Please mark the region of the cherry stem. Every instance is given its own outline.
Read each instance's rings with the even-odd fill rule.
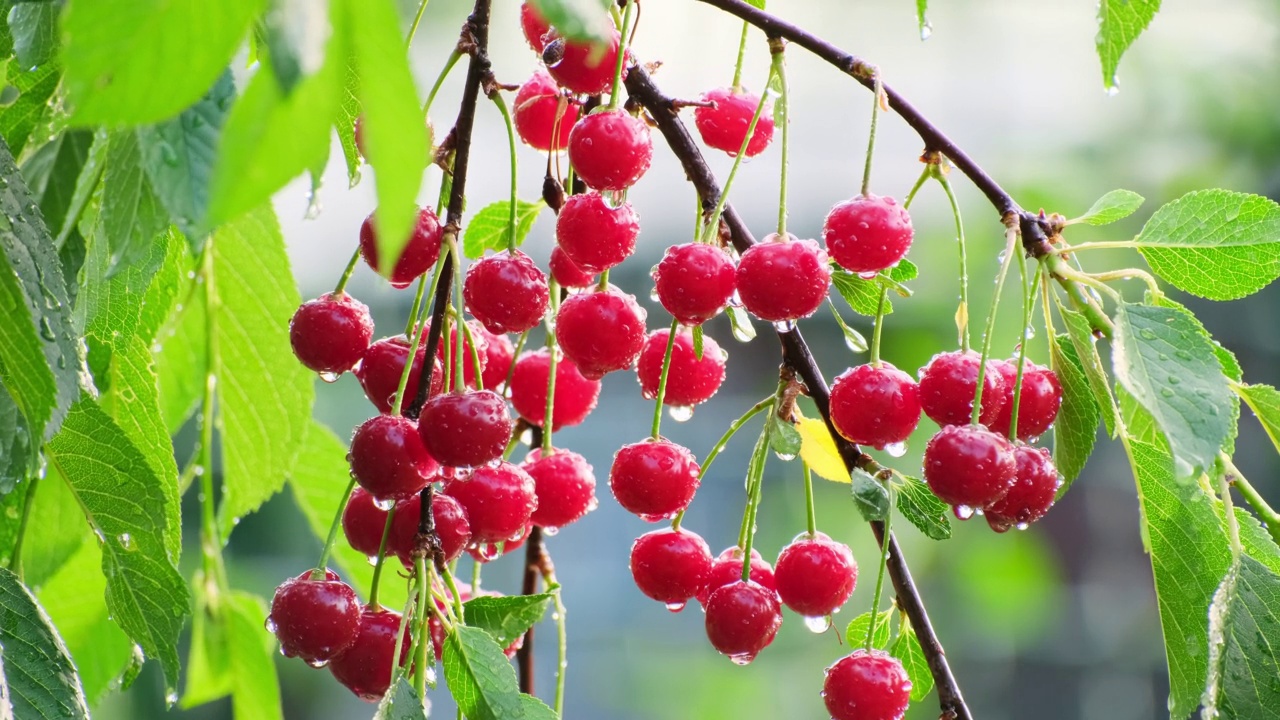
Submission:
[[[1023,388],[1024,368],[1026,356],[1027,334],[1031,326],[1034,309],[1036,292],[1041,275],[1042,265],[1037,264],[1037,269],[1030,286],[1026,286],[1026,263],[1024,255],[1019,252],[1019,265],[1024,284],[1022,336],[1019,343],[1019,351],[1017,360],[1014,391],[1011,397],[1012,406],[1010,416],[1009,438],[1011,442],[1016,442],[1020,407],[1021,393]],[[1046,332],[1050,332],[1046,327]]]
[[[891,537],[890,526],[892,515],[892,510],[886,516],[883,522],[883,539],[880,550],[877,579],[873,595],[870,616],[870,622],[864,649],[869,652],[873,649],[874,632],[878,624],[879,607],[886,567],[889,559],[889,545]]]
[[[925,170],[921,174],[904,199],[902,204],[903,210],[908,210],[918,193],[923,186],[925,182],[930,176],[930,166],[926,166]]]
[[[464,54],[455,48],[447,60],[445,65],[437,76],[425,102],[422,111],[424,118],[428,115],[435,98],[447,77]]]
[[[606,291],[609,286],[609,268],[600,273],[596,287],[597,291]]]
[[[213,436],[215,420],[215,393],[217,385],[217,368],[220,363],[220,350],[217,329],[219,303],[217,297],[214,264],[214,237],[210,236],[205,243],[200,260],[205,296],[205,327],[207,348],[204,384],[201,403],[199,458],[198,462],[200,482],[203,530],[202,535],[202,557],[206,575],[214,574],[221,589],[229,587],[221,554],[222,542],[214,504],[215,500],[213,485]],[[320,573],[323,579],[323,565]]]
[[[336,542],[344,510],[356,485],[354,476],[349,482],[338,504],[338,508],[330,527],[320,558],[311,575],[311,580],[323,580],[329,559]]]
[[[554,413],[556,381],[558,358],[557,338],[552,321],[558,310],[560,290],[558,283],[553,276],[549,284],[551,303],[547,318],[547,325],[545,345],[549,352],[547,395],[542,426],[541,448],[543,456],[549,455],[553,451],[552,438],[554,431]]]
[[[548,585],[548,591],[553,592],[556,614],[555,619],[557,630],[558,661],[556,673],[556,686],[553,707],[557,717],[563,717],[567,667],[567,610],[563,602],[561,591],[553,572],[549,572],[544,575],[544,580]],[[544,554],[545,561],[549,567],[550,557]]]
[[[461,327],[462,323],[464,305],[463,298],[463,286],[462,257],[455,237],[449,237],[449,253],[453,259],[454,289],[457,318],[457,324]],[[452,347],[454,367],[453,371],[452,388],[455,392],[462,393],[466,391],[464,377],[464,354],[455,341],[446,344],[447,351]],[[461,335],[461,331],[455,334]],[[477,382],[481,380],[477,377]]]
[[[410,619],[414,613],[414,609],[417,605],[417,599],[415,593],[409,593],[397,629],[396,641],[394,646],[398,651],[402,648]],[[394,686],[405,673],[404,664],[393,661],[393,670],[390,685]],[[416,652],[416,642],[411,650]],[[403,660],[403,654],[401,650],[399,659]]]
[[[416,14],[408,32],[405,44],[406,51],[410,48],[424,14],[424,12],[430,0],[421,0]]]
[[[807,530],[810,537],[813,537],[817,533],[816,517],[811,470],[807,463],[801,461],[805,490],[807,521]]]
[[[425,275],[420,278],[418,287],[410,313],[406,336],[409,340],[408,354],[392,403],[391,416],[395,417],[401,414],[404,395],[417,353],[425,327],[420,321],[418,317],[427,282]],[[439,280],[441,264],[437,264],[431,283],[433,287]]]
[[[970,348],[969,313],[968,291],[969,281],[967,266],[967,247],[960,207],[951,185],[942,169],[940,164],[931,164],[928,171],[939,183],[947,196],[955,222],[957,235],[959,260],[960,298],[960,316],[964,319],[958,328],[961,347],[963,351],[968,352]]]
[[[762,493],[763,475],[768,453],[769,422],[767,421],[756,443],[749,461],[747,483],[748,497],[739,538],[739,545],[743,553],[742,581],[750,581],[750,561],[754,538],[757,512]]]
[[[343,295],[347,284],[352,276],[360,258],[360,251],[358,245],[351,257],[332,294],[335,298]]]
[[[495,91],[489,96],[502,115],[507,133],[509,149],[510,176],[509,211],[508,215],[507,246],[509,251],[515,253],[517,246],[516,238],[517,220],[517,152],[515,132],[511,114],[504,100],[499,92]]]
[[[1267,528],[1272,538],[1280,542],[1280,516],[1258,492],[1233,463],[1231,459],[1223,453],[1219,453],[1219,459],[1224,469],[1223,478],[1238,490],[1245,501],[1253,508]]]
[[[774,396],[770,396],[754,404],[749,410],[733,422],[708,453],[705,460],[701,465],[697,476],[700,482],[712,464],[735,434],[753,417],[763,411],[772,407],[774,402]],[[673,518],[672,529],[678,530],[684,515],[683,509]]]
[[[870,351],[870,364],[877,367],[880,365],[880,352],[881,338],[885,317],[885,310],[888,290],[888,286],[882,284],[878,302],[876,315],[874,321],[873,336]]]
[[[1232,554],[1233,565],[1239,565],[1243,551],[1239,529],[1239,523],[1234,511],[1233,502],[1230,491],[1230,481],[1224,465],[1224,472],[1220,473],[1219,480],[1219,491],[1221,500],[1224,506],[1224,512],[1228,537]],[[1225,454],[1219,453],[1220,459],[1225,458]]]
[[[508,392],[513,378],[516,362],[520,356],[528,337],[528,331],[523,331],[518,337],[513,350],[512,361],[502,387],[504,394]]]
[[[616,59],[610,98],[607,109],[611,111],[618,108],[622,93],[622,75],[630,39],[631,24],[638,0],[626,0],[620,31],[619,46]]]
[[[1017,244],[1018,229],[1010,225],[1006,230],[1006,241],[1004,255],[997,277],[992,299],[991,309],[988,315],[985,328],[981,353],[976,380],[975,396],[972,407],[971,424],[979,425],[983,388],[994,331],[998,308],[1002,290],[1009,268],[1013,261],[1015,253],[1020,253],[1021,249]]]
[[[413,637],[417,640],[414,659],[413,674],[416,689],[421,699],[426,697],[427,648],[430,644],[430,633],[427,618],[427,607],[435,604],[429,595],[430,580],[426,558],[422,553],[415,553],[414,562],[414,570],[416,581],[417,601],[413,626]],[[401,651],[402,645],[398,643],[393,652],[393,657],[398,657]]]
[[[744,21],[739,44],[731,89],[735,91],[741,88],[741,78],[744,62],[750,24]]]
[[[785,239],[786,235],[789,153],[789,122],[790,114],[788,88],[785,70],[785,44],[780,41],[770,41],[772,56],[772,74],[778,80],[779,94],[775,107],[775,118],[777,114],[776,105],[781,105],[782,109],[780,181],[777,233],[779,237]],[[751,140],[755,128],[751,128],[746,137],[746,143]],[[762,99],[767,96],[767,89],[762,95]]]
[[[477,388],[482,387],[483,383],[482,376],[483,374],[479,351],[474,340],[474,336],[468,323],[459,318],[458,325],[462,332],[466,353],[470,358]]]
[[[678,320],[673,319],[669,330],[659,382],[655,399],[655,407],[651,429],[651,437],[655,440],[659,439],[663,408],[673,352],[679,326]]]
[[[746,150],[755,131],[758,122],[763,112],[767,98],[767,88],[772,82],[776,70],[771,63],[770,71],[765,85],[766,91],[761,93],[760,99],[735,158],[710,218],[702,231],[700,242],[710,243],[717,233],[720,219],[724,209],[739,168],[746,154]]]
[[[376,563],[371,583],[371,587],[368,605],[374,612],[380,608],[378,601],[380,579],[386,559],[386,550],[397,507],[395,504],[388,511],[380,541]]]
[[[877,130],[878,118],[881,101],[884,96],[884,90],[882,81],[877,70],[874,76],[873,105],[869,133],[868,143],[864,165],[864,169],[860,193],[864,197],[868,196]]]

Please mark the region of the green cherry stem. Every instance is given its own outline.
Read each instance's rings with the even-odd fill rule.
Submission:
[[[776,105],[781,105],[782,113],[775,112],[775,116],[780,114],[782,119],[781,136],[780,184],[777,229],[777,233],[780,238],[786,238],[786,232],[789,154],[789,122],[790,116],[788,87],[785,69],[785,44],[779,43],[771,43],[772,55],[772,73],[778,79],[779,95]],[[755,133],[753,127],[748,133],[740,154],[745,154],[745,147]]]
[[[420,279],[411,310],[405,335],[409,340],[408,355],[392,402],[391,415],[395,417],[400,415],[405,392],[409,378],[413,371],[413,362],[426,329],[423,323],[419,321],[418,315],[422,306],[422,300],[428,284],[425,274]],[[433,292],[439,279],[441,264],[438,263],[430,284]]]
[[[332,522],[319,560],[312,572],[311,579],[316,580],[322,580],[325,576],[324,572],[336,542],[343,512],[356,485],[354,476],[349,482],[341,497],[337,511]]]
[[[468,355],[472,364],[472,368],[478,389],[482,384],[482,365],[471,327],[468,323],[459,319],[459,327],[461,328]]]
[[[1036,292],[1040,281],[1042,266],[1038,264],[1030,285],[1026,286],[1026,260],[1024,254],[1018,253],[1018,260],[1023,284],[1023,312],[1022,335],[1019,344],[1019,351],[1017,360],[1014,391],[1011,397],[1012,404],[1010,417],[1009,440],[1016,443],[1021,394],[1024,377],[1024,367],[1026,358],[1027,334],[1030,328],[1034,312]]]
[[[878,302],[876,315],[874,321],[873,336],[870,351],[870,363],[874,366],[878,367],[880,363],[880,350],[882,330],[884,324],[886,303],[888,290],[887,286],[882,285]]]
[[[218,378],[216,369],[221,361],[217,330],[220,302],[217,294],[213,261],[214,253],[214,237],[210,236],[206,241],[200,262],[204,283],[206,310],[205,330],[207,347],[204,384],[201,403],[199,459],[198,463],[200,483],[203,528],[202,537],[202,553],[206,576],[212,573],[222,588],[229,587],[222,558],[220,529],[214,507],[213,470],[213,438],[215,419],[215,397]],[[323,578],[323,564],[320,569]]]
[[[516,363],[515,362],[520,356],[528,337],[528,331],[520,333],[514,347],[512,356],[513,360],[510,366],[502,387],[504,392],[509,389],[513,378]],[[558,299],[554,300],[558,303]]]
[[[542,454],[547,456],[553,450],[552,439],[554,431],[554,406],[558,360],[557,339],[552,320],[556,315],[558,310],[560,291],[558,282],[552,277],[549,284],[551,304],[547,317],[546,339],[545,344],[549,352],[548,378],[547,385],[547,398],[545,407],[541,442]]]
[[[957,235],[960,285],[960,315],[963,319],[959,332],[959,338],[962,350],[967,353],[970,348],[969,313],[968,292],[969,281],[967,267],[967,246],[959,203],[947,178],[940,165],[932,163],[929,167],[931,174],[939,183],[947,196],[955,222]]]
[[[864,165],[864,169],[860,192],[863,197],[868,196],[870,181],[880,105],[884,94],[882,79],[878,71],[875,73],[873,106],[870,124],[868,145]]]
[[[600,273],[596,287],[597,291],[604,291],[608,289],[609,285],[609,269],[606,269]]]
[[[606,110],[616,110],[620,104],[622,85],[622,75],[629,46],[629,39],[634,13],[638,0],[627,0],[622,20],[620,31],[619,47],[616,60],[610,99]]]
[[[768,95],[764,91],[748,126],[747,131],[737,153],[713,211],[702,232],[700,241],[706,243],[712,242],[719,225],[720,218],[722,214],[738,171],[746,154],[746,149],[754,133],[758,122],[763,112]],[[766,82],[766,88],[771,84],[776,71],[771,64],[770,72]]]
[[[455,237],[449,236],[449,250],[453,258],[452,266],[454,275],[454,290],[458,324],[462,325],[463,310],[464,306],[463,297],[463,258]],[[454,369],[453,390],[460,393],[465,392],[464,371],[464,354],[460,348],[455,348],[453,354]],[[445,334],[446,347],[458,344],[448,342],[449,336]]]
[[[919,191],[923,186],[925,182],[930,176],[932,166],[927,166],[921,174],[904,199],[902,206],[904,210],[908,210]]]
[[[768,454],[768,445],[769,423],[766,422],[753,450],[749,464],[748,477],[749,494],[740,535],[740,545],[743,553],[742,581],[750,581],[750,559],[753,546],[758,509],[762,494],[763,474]]]
[[[371,609],[375,611],[380,608],[378,601],[381,577],[386,558],[386,550],[396,511],[396,505],[392,505],[388,511],[378,550],[377,559],[371,583],[371,589],[368,604]]]
[[[774,400],[774,396],[769,396],[758,402],[732,423],[707,454],[705,461],[701,464],[697,478],[701,480],[717,457],[732,438],[751,418],[767,409],[772,407]],[[672,528],[678,530],[684,514],[683,510],[673,519]]]
[[[414,683],[420,697],[426,697],[427,648],[430,644],[427,616],[427,607],[435,604],[429,595],[430,578],[427,571],[427,564],[424,555],[418,552],[414,559],[414,569],[417,600],[413,624],[414,631],[412,635],[416,638],[413,672]],[[397,644],[394,649],[394,654],[398,656],[403,645]]]
[[[651,429],[651,437],[655,440],[659,439],[662,416],[662,411],[665,397],[673,351],[679,327],[679,321],[673,319],[671,324],[665,349],[663,363],[660,374],[659,383],[655,397],[655,407]]]
[[[452,597],[452,603],[455,616],[459,622],[464,622],[464,610],[459,591],[452,573],[446,565],[439,568],[441,577],[449,591]]]
[[[741,89],[741,78],[748,38],[750,24],[744,21],[739,44],[731,89],[736,90]]]
[[[811,470],[808,465],[809,464],[801,462],[804,481],[807,518],[807,530],[810,537],[814,536],[817,532],[816,517]]]
[[[432,87],[424,104],[422,113],[424,117],[428,116],[431,107],[435,99],[445,80],[459,60],[463,57],[463,53],[455,49],[448,58],[445,65],[437,77]]]
[[[412,43],[424,14],[424,12],[430,0],[421,0],[417,11],[408,32],[405,44],[406,50],[412,46]]]
[[[971,416],[971,424],[979,425],[983,387],[997,314],[1002,289],[1010,266],[1013,262],[1016,253],[1021,253],[1021,248],[1017,245],[1018,231],[1016,226],[1006,229],[1006,241],[1003,259],[997,277],[990,311],[987,318],[976,382],[975,395]]]
[[[507,133],[510,168],[509,210],[507,234],[507,246],[509,251],[514,252],[517,246],[516,240],[517,218],[517,149],[515,132],[511,114],[505,102],[500,93],[496,91],[489,96],[497,107],[503,117]]]
[[[878,574],[872,600],[869,628],[864,646],[865,650],[869,652],[873,649],[874,634],[877,624],[879,609],[884,577],[889,553],[889,543],[892,538],[890,531],[892,512],[886,515],[883,524],[883,542],[880,549]]]
[[[1240,492],[1244,500],[1253,508],[1267,528],[1272,538],[1280,542],[1280,516],[1258,492],[1233,463],[1230,458],[1223,453],[1219,453],[1219,459],[1224,469],[1223,477]]]
[[[345,288],[353,274],[360,257],[360,251],[358,245],[350,259],[333,292],[334,297],[338,297],[344,294]]]

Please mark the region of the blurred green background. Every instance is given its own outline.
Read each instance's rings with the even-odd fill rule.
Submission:
[[[1169,3],[1120,64],[1120,93],[1105,95],[1094,47],[1095,4],[1054,0],[937,3],[929,11],[933,37],[921,43],[908,0],[771,2],[770,9],[877,63],[889,81],[1003,183],[1025,207],[1078,215],[1107,190],[1126,187],[1148,197],[1137,216],[1107,228],[1071,228],[1068,240],[1129,239],[1157,206],[1192,189],[1216,186],[1280,197],[1280,6],[1261,0]],[[1142,550],[1134,485],[1120,447],[1103,439],[1080,480],[1044,521],[1027,531],[996,535],[980,520],[955,524],[955,538],[938,544],[897,522],[902,545],[975,716],[988,720],[1011,718],[1137,720],[1167,716],[1163,651],[1148,560]],[[601,508],[549,540],[569,609],[568,718],[646,719],[825,718],[819,694],[823,668],[848,651],[834,632],[816,636],[789,613],[777,640],[750,667],[738,668],[709,648],[697,607],[675,615],[635,591],[626,564],[631,541],[650,527],[618,508],[603,485],[614,449],[647,434],[649,408],[630,374],[607,377],[600,407],[585,425],[564,431],[557,442],[586,454],[601,481]],[[792,91],[791,230],[802,237],[816,237],[828,206],[857,192],[870,110],[870,93],[796,47],[787,54]],[[957,296],[954,231],[944,195],[931,184],[912,206],[917,235],[910,257],[921,269],[914,299],[898,302],[885,332],[884,358],[911,372],[956,343],[952,320]],[[635,48],[644,61],[663,61],[655,77],[669,94],[687,98],[730,81],[740,24],[697,2],[646,3]],[[307,187],[299,181],[278,196],[277,205],[303,296],[314,296],[331,287],[355,244],[358,225],[374,206],[370,179],[350,190],[335,150],[315,218],[306,218]],[[666,326],[666,314],[649,297],[648,271],[666,246],[691,238],[695,198],[675,160],[660,147],[652,170],[629,195],[644,219],[639,251],[612,277],[649,307],[651,327]],[[240,524],[230,544],[232,583],[268,596],[280,580],[313,563],[319,548],[286,493]],[[772,389],[779,357],[766,325],[751,344],[736,343],[721,317],[708,330],[731,353],[728,382],[688,423],[666,422],[664,433],[703,456],[730,420]],[[1217,338],[1238,354],[1250,382],[1280,381],[1280,288],[1272,287],[1245,301],[1217,305],[1185,298]],[[743,501],[742,482],[754,427],[737,439],[707,478],[685,522],[718,550],[734,543]],[[875,574],[873,540],[842,485],[817,481],[819,526],[852,546],[863,567],[858,593],[836,620],[838,629],[868,607]],[[321,671],[280,658],[285,713],[288,718],[363,718],[374,713]],[[757,545],[770,560],[804,526],[799,464],[774,461],[769,464]],[[954,173],[970,239],[974,324],[987,313],[1001,239],[998,218],[958,173]],[[481,106],[469,190],[469,212],[506,196],[506,140],[496,110]],[[891,114],[881,124],[872,190],[902,197],[920,172],[918,138]],[[471,4],[456,0],[434,0],[412,52],[420,88],[428,86],[442,65]],[[774,147],[742,168],[732,199],[760,236],[774,224],[780,152]],[[516,0],[496,1],[491,53],[500,82],[521,83],[537,62],[518,32]],[[1236,462],[1266,496],[1280,500],[1275,452],[1246,409]],[[353,377],[320,388],[317,415],[343,436],[372,412]],[[381,335],[399,332],[411,299],[409,291],[394,291],[361,266],[350,289],[374,309]],[[101,718],[143,718],[164,715],[160,675],[150,664],[132,692],[105,701]],[[824,311],[801,324],[829,378],[858,362]],[[553,690],[554,632],[548,624],[538,635],[538,693],[549,698]],[[452,124],[463,73],[456,72],[435,104],[434,125],[440,133]],[[521,197],[538,197],[545,158],[521,148]],[[485,569],[485,587],[515,593],[520,561],[506,558]],[[759,90],[768,69],[764,37],[753,32],[745,82]],[[1017,340],[1017,304],[1007,301],[994,347],[1007,357]],[[905,457],[886,460],[909,474],[919,474],[919,453],[934,426],[925,418]],[[554,220],[544,212],[525,249],[541,262],[549,255]],[[1086,269],[1142,265],[1135,254],[1085,254]],[[195,719],[231,717],[225,702],[170,716]],[[909,718],[937,717],[933,696],[911,708]],[[434,204],[440,173],[432,169],[420,200]],[[453,717],[445,692],[432,694],[437,717]],[[1041,362],[1047,350],[1042,330],[1028,346]],[[731,161],[719,154],[710,160],[722,178]],[[866,318],[853,318],[854,326],[870,335]]]

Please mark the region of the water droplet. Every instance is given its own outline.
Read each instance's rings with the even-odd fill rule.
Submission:
[[[666,603],[666,607],[670,612],[677,613],[683,610],[687,605],[687,601],[682,601],[680,602],[672,602]]]
[[[132,551],[135,547],[134,541],[129,533],[125,532],[117,536],[117,540],[121,547],[126,551]]]
[[[375,507],[383,511],[390,511],[395,504],[394,499],[376,498],[372,501]]]
[[[1179,377],[1170,375],[1167,379],[1167,382],[1171,385],[1175,385],[1180,384],[1181,381]]]
[[[805,617],[802,621],[808,630],[816,634],[820,634],[826,632],[831,626],[831,620],[830,616],[821,616],[817,617]]]
[[[920,37],[921,41],[927,40],[931,37],[933,30],[927,19],[920,25]]]
[[[774,328],[779,332],[785,333],[793,331],[795,328],[795,322],[788,320],[774,323]]]
[[[340,373],[326,372],[321,372],[317,374],[323,382],[329,383],[333,383],[337,381],[340,377]]]
[[[1139,337],[1145,340],[1153,340],[1157,338],[1155,332],[1147,328],[1143,328],[1138,332]]]
[[[1119,91],[1118,84],[1114,77],[1113,77],[1110,85],[1105,90],[1107,96],[1113,97],[1117,95]]]
[[[953,513],[959,520],[966,520],[974,516],[974,508],[967,505],[957,505],[953,507]]]
[[[777,458],[783,461],[789,462],[795,459],[796,455],[793,453],[785,453],[779,452],[775,450],[774,453]]]
[[[558,527],[543,526],[543,534],[549,537],[555,536],[559,531]],[[519,536],[524,536],[522,531],[518,536],[512,539],[513,541],[521,539]]]
[[[166,709],[171,708],[177,703],[179,698],[176,691],[170,691],[165,695]]]
[[[1175,392],[1171,388],[1165,387],[1160,389],[1160,395],[1166,399],[1175,397]]]
[[[173,146],[166,142],[161,142],[159,146],[162,162],[167,165],[176,167],[179,163],[179,157]]]
[[[690,406],[669,406],[667,409],[668,416],[673,420],[677,422],[686,422],[692,418],[694,413],[694,407]]]
[[[892,457],[899,458],[905,455],[907,448],[905,442],[899,442],[897,443],[891,443],[879,449],[882,450]]]
[[[310,667],[318,669],[325,667],[329,661],[325,660],[310,659],[305,661]]]
[[[730,655],[729,658],[734,664],[741,666],[745,666],[751,663],[755,659],[756,655],[755,653],[743,653],[739,654]]]
[[[56,340],[56,335],[48,317],[41,317],[39,324],[40,335],[45,340],[51,342]]]

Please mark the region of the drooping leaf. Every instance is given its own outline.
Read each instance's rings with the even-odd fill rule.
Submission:
[[[268,614],[263,600],[249,593],[233,590],[226,599],[226,633],[232,673],[232,707],[235,718],[257,718],[263,720],[280,720],[283,716],[279,685],[273,657],[276,651],[275,637],[262,630]]]
[[[932,32],[931,25],[927,18],[927,10],[928,0],[916,0],[916,13],[919,32],[922,41],[929,38]]]
[[[914,628],[909,624],[904,624],[889,650],[890,654],[900,660],[912,684],[910,696],[913,702],[921,702],[933,688],[934,680]]]
[[[837,268],[832,274],[832,284],[854,312],[868,316],[875,316],[879,305],[881,291],[885,284],[876,278],[867,279]],[[902,284],[914,279],[918,276],[918,268],[908,260],[904,259],[883,274],[895,283]],[[884,302],[884,314],[889,314],[893,312],[891,300],[887,295]],[[893,289],[888,295],[894,295]]]
[[[420,698],[406,677],[402,676],[380,701],[374,720],[426,720],[428,716],[424,704],[424,700]]]
[[[187,662],[184,668],[184,685],[179,705],[183,710],[196,707],[231,695],[233,682],[226,616],[227,611],[219,590],[201,569],[193,575],[191,584],[195,597]]]
[[[487,631],[500,647],[509,647],[513,642],[544,617],[548,606],[552,603],[554,596],[551,592],[533,595],[523,595],[496,597],[480,596],[464,602],[464,611],[467,625]]]
[[[480,210],[467,225],[463,232],[464,254],[469,258],[474,259],[483,256],[486,250],[500,251],[508,248],[510,201],[502,200],[490,204]],[[545,207],[545,201],[528,202],[517,200],[514,246],[518,247],[523,244],[539,215]]]
[[[1212,300],[1232,300],[1257,292],[1280,276],[1280,205],[1266,197],[1218,189],[1191,192],[1161,207],[1148,221],[1134,242],[1155,273],[1181,290]]]
[[[891,501],[888,490],[881,482],[863,470],[855,468],[851,472],[851,490],[854,502],[864,520],[869,522],[885,520],[891,509]]]
[[[1237,384],[1232,387],[1252,410],[1276,448],[1280,452],[1280,393],[1275,388],[1265,385],[1241,385]]]
[[[450,691],[464,715],[472,720],[517,720],[525,717],[514,671],[502,649],[486,631],[458,624],[446,637],[443,650],[444,676]]]
[[[3,667],[0,671],[0,683],[8,687],[8,700],[12,705],[12,718],[46,718],[89,719],[89,712],[80,682],[64,644],[52,622],[31,593],[9,569],[0,568],[0,646],[2,650]]]
[[[16,100],[0,112],[0,134],[13,155],[20,156],[34,129],[46,113],[48,101],[59,84],[62,75],[55,63],[47,63],[35,69],[9,76],[9,83],[19,94]]]
[[[1097,50],[1101,62],[1104,86],[1109,89],[1117,88],[1116,72],[1121,56],[1146,28],[1160,7],[1160,0],[1101,0],[1098,11],[1099,31],[1096,38]]]
[[[1120,189],[1110,191],[1097,200],[1082,216],[1076,218],[1071,222],[1081,222],[1096,226],[1106,225],[1127,217],[1136,211],[1144,202],[1144,198],[1137,193],[1127,190]]]
[[[1280,629],[1280,577],[1256,560],[1246,555],[1241,557],[1239,565],[1233,567],[1221,584],[1209,612],[1209,673],[1204,695],[1205,717],[1257,720],[1280,719]]]
[[[913,477],[904,477],[905,482],[897,487],[896,496],[897,508],[907,520],[929,538],[936,540],[945,540],[951,538],[951,526],[949,517],[950,509],[945,503],[935,496],[925,483]]]
[[[152,123],[168,120],[204,96],[224,72],[252,22],[264,10],[265,0],[223,0],[219,2],[170,2],[166,0],[103,0],[96,2],[71,2],[63,18],[64,60],[66,67],[66,88],[75,123],[117,125]]]
[[[335,127],[343,153],[350,187],[355,187],[361,179],[361,156],[356,142],[355,133],[356,124],[361,112],[359,96],[359,77],[353,61],[349,56],[344,65],[342,98]]]
[[[531,5],[535,12],[557,30],[567,40],[604,43],[615,30],[613,23],[608,11],[608,4],[599,0],[531,0]]]
[[[31,508],[24,508],[28,519],[21,550],[23,579],[33,591],[39,593],[48,579],[56,574],[75,554],[84,543],[89,534],[82,509],[57,468],[46,469],[46,477],[38,481],[33,493],[26,498]],[[30,491],[30,487],[24,487],[23,491]]]
[[[841,330],[846,346],[852,351],[856,353],[866,352],[869,347],[865,337],[859,332],[847,324],[841,316],[832,302],[828,301],[828,304],[837,323]]]
[[[748,342],[756,337],[756,331],[749,315],[744,308],[736,305],[729,305],[726,309],[725,313],[728,317],[730,321],[733,335],[735,339],[741,342]]]
[[[108,243],[110,260],[106,275],[108,277],[121,267],[132,264],[150,251],[154,240],[169,224],[168,214],[154,191],[142,165],[142,156],[137,134],[131,131],[117,131],[110,134],[106,158],[101,214],[103,231],[98,240]]]
[[[837,447],[824,422],[817,418],[802,418],[795,426],[802,438],[801,458],[812,471],[825,479],[836,482],[850,482],[850,474],[838,451]]]
[[[10,493],[27,474],[33,463],[35,448],[24,417],[4,386],[0,382],[0,496]]]
[[[73,208],[72,203],[81,172],[87,163],[94,138],[94,132],[72,130],[61,134],[31,155],[23,164],[22,170],[32,194],[36,199],[45,222],[51,233],[63,227],[66,219]],[[80,209],[76,208],[74,213],[78,216]],[[61,242],[55,241],[55,245],[60,246]]]
[[[1184,310],[1122,303],[1117,306],[1112,360],[1117,380],[1150,415],[1169,442],[1178,477],[1188,477],[1212,465],[1231,429],[1228,414],[1222,409],[1231,406],[1231,393],[1210,340],[1202,334],[1195,319]]]
[[[94,195],[105,169],[110,133],[106,130],[100,128],[92,134],[92,143],[81,168],[75,178],[75,182],[56,236],[54,243],[65,251],[68,238],[77,233],[77,228],[82,216]],[[43,199],[41,205],[47,221],[54,220],[45,208]],[[64,272],[64,277],[74,277],[74,275]]]
[[[770,418],[769,441],[770,447],[779,457],[791,459],[797,456],[800,452],[804,439],[790,422],[782,420],[775,415]]]
[[[1115,437],[1116,427],[1115,401],[1112,395],[1111,384],[1097,349],[1092,331],[1088,321],[1083,315],[1060,305],[1059,311],[1067,328],[1067,334],[1070,339],[1092,392],[1109,436]]]
[[[18,63],[23,67],[36,67],[52,59],[57,52],[58,36],[58,15],[64,3],[51,0],[41,0],[33,2],[15,2],[9,11],[7,21],[13,41],[13,47]]]
[[[850,647],[864,647],[868,634],[871,630],[873,616],[871,612],[864,612],[850,621],[846,628],[844,636],[846,641]],[[872,648],[877,649],[884,649],[889,646],[891,631],[891,621],[895,610],[891,608],[874,614],[876,626],[872,635]]]
[[[309,2],[305,0],[286,0],[274,3],[255,28],[255,39],[262,39],[261,46],[276,84],[285,96],[291,95],[303,79],[316,73],[327,60],[326,47],[333,36],[330,10],[328,2]]]
[[[1096,440],[1100,413],[1075,347],[1066,335],[1061,335],[1051,343],[1051,368],[1058,378],[1062,387],[1062,404],[1054,426],[1054,463],[1063,479],[1063,484],[1059,491],[1060,495],[1065,492],[1080,473],[1092,452]]]

